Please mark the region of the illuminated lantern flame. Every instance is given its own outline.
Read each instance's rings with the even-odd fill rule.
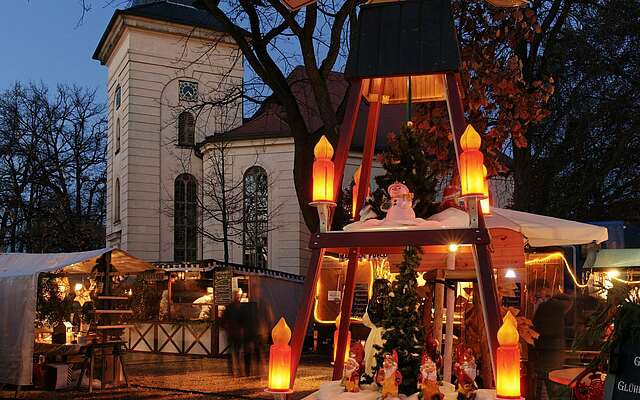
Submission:
[[[313,202],[333,202],[334,190],[334,164],[331,159],[333,156],[334,150],[327,138],[323,135],[315,146],[314,150],[315,160],[313,164],[313,194],[312,198]]]
[[[488,174],[487,169],[483,164],[484,188],[483,195],[486,197],[480,200],[482,213],[485,215],[490,215],[491,213],[491,209],[489,191],[489,184],[487,174]]]
[[[355,221],[356,218],[357,209],[358,187],[359,189],[361,170],[361,166],[358,166],[353,175],[354,183],[352,194],[352,216]],[[367,197],[369,193],[367,188],[367,195],[364,197]]]
[[[480,150],[481,140],[480,136],[472,126],[468,125],[460,140],[461,149],[463,150],[459,157],[460,165],[461,197],[484,197],[484,192],[483,159],[483,155]]]
[[[520,359],[519,336],[517,328],[517,321],[509,310],[503,320],[503,324],[498,331],[497,337],[499,345],[497,352],[496,394],[498,399],[520,399]]]
[[[291,348],[288,343],[291,337],[291,331],[283,317],[281,318],[273,329],[272,334],[273,344],[270,348],[268,384],[268,390],[274,392],[288,392],[289,388],[291,367]]]

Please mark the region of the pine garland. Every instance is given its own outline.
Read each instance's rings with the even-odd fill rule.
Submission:
[[[417,287],[417,277],[416,270],[420,264],[421,258],[421,250],[414,246],[407,246],[403,252],[404,260],[399,266],[399,274],[393,283],[389,297],[387,309],[381,324],[385,330],[383,336],[384,344],[381,348],[377,346],[378,353],[376,354],[377,366],[382,365],[384,353],[390,353],[395,349],[398,354],[398,368],[404,380],[400,386],[400,392],[409,395],[417,392],[417,377],[419,372],[421,357],[424,350],[424,331],[420,315],[418,311],[419,301],[416,291]]]

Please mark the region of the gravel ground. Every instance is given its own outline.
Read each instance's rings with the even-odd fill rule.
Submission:
[[[58,391],[24,390],[18,393],[18,398],[51,400],[118,399],[203,399],[221,400],[236,399],[272,399],[272,396],[264,392],[267,382],[266,377],[255,376],[251,377],[234,378],[227,373],[227,363],[225,359],[219,359],[137,353],[129,353],[127,357],[127,369],[131,386],[127,388],[108,389],[94,391],[91,395],[85,390],[66,390]],[[329,380],[331,376],[331,369],[328,361],[317,357],[304,356],[298,372],[293,399],[300,399],[316,390],[322,382]],[[0,398],[14,398],[15,391],[0,391]]]

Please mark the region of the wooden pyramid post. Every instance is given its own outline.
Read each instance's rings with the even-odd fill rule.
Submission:
[[[349,327],[352,310],[355,285],[355,275],[358,264],[359,248],[350,248],[348,255],[348,263],[344,289],[342,297],[341,310],[341,318],[339,327],[338,342],[336,346],[336,354],[334,362],[333,376],[333,380],[338,380],[342,378],[343,373],[345,353],[347,345]],[[355,220],[359,220],[359,213],[363,206],[367,196],[371,173],[372,163],[374,155],[377,133],[382,105],[382,93],[384,93],[384,87],[385,81],[383,78],[378,90],[377,101],[371,102],[366,126],[361,172],[356,203]]]
[[[313,306],[315,298],[315,291],[319,278],[325,248],[313,248],[303,290],[303,299],[299,305],[291,341],[292,353],[290,381],[290,389],[293,389],[296,375]],[[362,79],[351,80],[344,121],[341,125],[335,160],[334,189],[334,199],[336,199],[341,188],[345,168],[354,133],[362,97]],[[329,222],[329,228],[334,215],[330,213]]]
[[[498,344],[497,339],[497,333],[500,326],[500,320],[498,299],[490,253],[488,248],[490,244],[473,244],[473,251],[477,278],[485,325],[485,330],[488,340],[493,373],[495,378],[496,367],[495,363]],[[460,172],[459,157],[459,140],[467,125],[464,115],[464,110],[460,95],[457,76],[453,73],[446,73],[445,78],[445,85],[447,105],[451,123],[453,138],[458,166]],[[486,227],[478,198],[467,202],[467,209],[471,222],[471,227],[486,232]]]

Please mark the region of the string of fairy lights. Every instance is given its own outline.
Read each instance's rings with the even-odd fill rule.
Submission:
[[[582,289],[589,287],[589,282],[593,274],[590,274],[588,279],[586,283],[579,282],[575,274],[563,253],[559,252],[555,252],[545,256],[525,261],[525,265],[537,264],[541,264],[545,263],[554,259],[559,259],[562,261],[565,268],[568,272],[575,286]],[[628,285],[640,285],[640,280],[628,280],[620,278],[616,275],[614,271],[607,271],[607,278],[612,281],[614,281]]]

